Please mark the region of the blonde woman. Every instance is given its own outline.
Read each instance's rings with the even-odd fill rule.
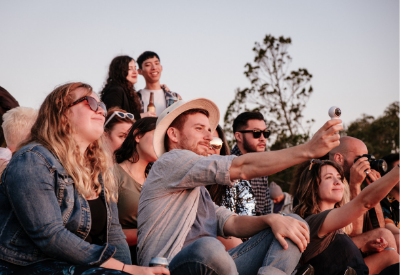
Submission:
[[[305,265],[309,264],[313,266],[316,274],[332,275],[341,274],[393,274],[389,269],[398,270],[399,256],[395,248],[387,247],[387,242],[382,238],[368,241],[363,247],[358,248],[347,234],[351,232],[351,223],[357,218],[378,203],[399,181],[399,169],[394,169],[386,175],[368,186],[354,199],[347,203],[345,188],[342,180],[344,177],[342,168],[336,163],[329,161],[322,161],[313,159],[301,174],[296,193],[300,203],[293,211],[304,218],[310,226],[310,242],[302,256],[301,263]],[[364,253],[374,253],[368,256]]]
[[[38,117],[32,129],[30,138],[14,155],[2,176],[0,191],[0,273],[15,274],[150,274],[158,273],[169,274],[168,270],[161,268],[147,268],[130,265],[129,253],[125,238],[118,221],[117,209],[115,201],[115,184],[107,166],[106,156],[99,139],[103,132],[106,108],[89,85],[81,83],[71,83],[60,86],[47,96],[39,111]]]

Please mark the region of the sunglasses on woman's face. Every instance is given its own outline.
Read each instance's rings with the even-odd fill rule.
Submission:
[[[119,111],[115,111],[105,123],[104,126],[105,127],[110,120],[111,122],[111,120],[115,115],[120,116],[118,117],[125,119],[123,118],[128,118],[132,120],[134,120],[134,115],[130,113],[124,113]]]
[[[102,102],[96,102],[98,101],[94,98],[90,96],[85,96],[81,98],[68,105],[67,108],[69,108],[77,104],[86,100],[88,102],[89,106],[92,111],[97,112],[98,108],[101,107],[104,111],[103,115],[106,117],[107,109],[104,103]]]
[[[253,138],[257,139],[261,137],[261,133],[263,134],[264,138],[268,138],[270,135],[270,130],[264,129],[266,130],[260,130],[257,129],[253,130],[245,130],[239,131],[237,132],[244,133],[248,133],[252,132],[253,134]]]
[[[218,150],[222,148],[223,142],[220,138],[216,137],[215,136],[211,142],[210,140],[210,149]]]

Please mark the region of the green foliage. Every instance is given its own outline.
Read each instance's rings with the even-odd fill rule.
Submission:
[[[311,124],[314,120],[306,121],[307,127],[303,128],[302,120],[303,116],[302,113],[313,90],[309,83],[312,77],[307,69],[301,68],[296,71],[289,71],[289,66],[292,59],[288,53],[287,49],[291,44],[291,39],[282,37],[276,38],[270,35],[266,35],[262,43],[256,42],[253,51],[255,55],[253,63],[247,63],[245,66],[246,69],[244,73],[250,82],[250,87],[236,90],[234,99],[229,105],[224,118],[224,130],[231,148],[234,143],[234,134],[232,130],[233,121],[237,115],[245,111],[260,111],[266,119],[267,128],[270,129],[272,134],[270,140],[274,140],[277,142],[271,148],[285,148],[302,143],[309,139],[309,131]]]
[[[363,114],[362,117],[351,123],[346,130],[346,135],[357,138],[363,141],[366,145],[370,154],[373,154],[377,159],[391,153],[399,153],[399,102],[397,101],[391,104],[385,109],[384,114],[376,119],[372,116]]]

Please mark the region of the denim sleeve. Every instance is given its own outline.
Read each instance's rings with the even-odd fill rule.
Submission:
[[[55,170],[39,152],[28,151],[12,159],[3,178],[7,197],[18,220],[29,238],[26,238],[27,243],[31,241],[44,253],[53,258],[75,264],[79,264],[100,265],[107,260],[112,257],[115,252],[115,247],[106,243],[102,246],[92,245],[65,228],[61,210],[55,192],[58,182],[57,174]],[[74,203],[75,208],[80,204],[76,202],[64,199],[63,203]],[[74,189],[73,184],[67,188],[71,188],[73,193]]]
[[[131,265],[131,257],[125,234],[123,233],[122,228],[119,222],[118,210],[117,205],[114,201],[110,203],[111,213],[111,223],[108,235],[108,243],[116,247],[116,252],[113,257],[114,258],[126,264]]]

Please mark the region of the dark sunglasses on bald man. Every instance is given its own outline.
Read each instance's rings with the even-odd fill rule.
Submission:
[[[81,98],[68,105],[67,108],[69,108],[77,104],[86,100],[88,102],[89,106],[92,111],[97,112],[98,108],[101,107],[104,111],[103,115],[106,117],[107,111],[107,109],[104,103],[102,102],[96,102],[98,101],[94,98],[90,96],[85,96]]]
[[[264,129],[266,130],[262,130],[257,129],[253,130],[245,130],[239,131],[237,132],[244,133],[248,133],[252,132],[253,134],[253,138],[257,139],[261,137],[261,133],[263,134],[264,138],[268,138],[270,135],[270,130]]]

